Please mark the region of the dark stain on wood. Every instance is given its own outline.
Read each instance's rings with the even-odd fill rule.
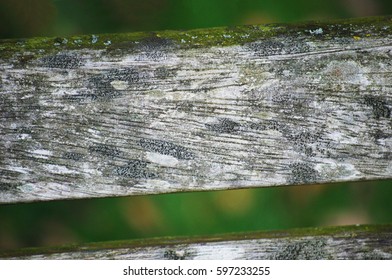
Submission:
[[[81,154],[82,153],[72,152],[66,152],[64,153],[63,154],[63,158],[72,160],[74,161],[78,161],[84,158],[85,155]]]
[[[256,56],[267,56],[280,55],[300,53],[309,52],[310,48],[307,44],[303,43],[299,43],[298,40],[292,40],[292,42],[286,37],[280,39],[278,38],[268,39],[250,43],[247,45],[250,50],[253,51]]]
[[[51,68],[68,69],[73,69],[78,68],[83,64],[81,60],[78,56],[74,54],[64,53],[54,55],[46,56],[40,59],[40,64],[45,67]]]
[[[380,97],[368,95],[364,97],[364,103],[368,106],[372,107],[373,116],[377,119],[384,118],[390,118],[391,116],[391,110],[388,105],[386,101]]]
[[[316,260],[327,259],[331,256],[323,249],[326,247],[326,243],[324,239],[316,239],[314,240],[296,241],[289,244],[280,250],[272,259],[279,260]]]
[[[110,157],[118,157],[122,154],[120,150],[117,148],[110,145],[104,144],[98,144],[96,145],[91,145],[88,149],[90,153],[95,153],[103,156]]]
[[[182,146],[169,142],[161,140],[151,139],[141,139],[139,142],[140,146],[146,150],[152,152],[160,153],[160,154],[172,156],[178,159],[187,160],[194,159],[195,157],[194,153],[192,152],[188,149]]]
[[[174,49],[175,45],[175,44],[171,39],[158,37],[154,34],[153,35],[144,39],[140,41],[136,48],[137,50],[142,52],[142,53],[141,57],[145,56],[148,59],[155,60],[153,61],[165,60],[167,57],[167,51]]]
[[[164,252],[163,258],[169,260],[185,260],[189,254],[185,251],[178,251],[170,249],[169,249]]]
[[[230,134],[238,132],[240,128],[240,124],[234,121],[227,118],[220,118],[217,123],[208,124],[204,125],[206,126],[208,130],[219,133],[226,133]]]
[[[304,162],[296,162],[298,163],[294,163],[290,164],[291,175],[289,179],[289,183],[294,184],[304,184],[317,182],[320,176],[317,170],[315,170],[311,164]]]
[[[17,190],[18,184],[12,183],[0,182],[0,192],[6,192],[17,193]]]
[[[147,162],[136,159],[131,159],[127,164],[123,166],[119,166],[114,169],[113,174],[117,176],[136,179],[150,179],[158,177],[153,173],[148,171],[147,168]]]
[[[92,76],[88,81],[88,85],[89,89],[93,92],[93,96],[92,100],[100,99],[109,100],[121,96],[122,94],[121,90],[116,89],[111,82],[116,82],[120,81],[125,83],[124,87],[128,88],[133,86],[139,82],[140,78],[139,73],[136,69],[132,68],[125,68],[123,69],[116,69],[110,70],[102,74]]]
[[[164,67],[158,67],[154,72],[154,77],[158,79],[163,80],[172,77],[176,76],[177,72],[175,69],[171,69]]]

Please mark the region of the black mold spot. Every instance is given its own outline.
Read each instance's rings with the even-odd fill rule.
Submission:
[[[329,257],[327,253],[324,249],[327,243],[323,240],[309,240],[305,241],[300,241],[294,242],[288,245],[281,250],[272,258],[278,260],[315,260],[326,259]]]
[[[309,51],[309,47],[306,43],[301,43],[297,40],[290,40],[283,38],[281,39],[277,38],[275,39],[271,39],[255,42],[248,44],[249,49],[259,56],[283,55],[286,54],[301,53]]]
[[[282,54],[284,46],[284,44],[280,42],[273,40],[264,40],[266,41],[254,42],[249,44],[250,49],[254,51],[257,55],[264,56],[271,55]]]
[[[143,46],[150,49],[166,49],[173,46],[174,44],[172,40],[167,38],[158,37],[154,35],[151,36],[146,38],[142,40],[141,41],[139,46]]]
[[[277,121],[272,120],[268,120],[266,124],[266,126],[267,128],[273,130],[280,131],[286,126],[282,124]]]
[[[165,38],[161,38],[156,36],[152,36],[143,40],[138,44],[137,49],[142,52],[147,58],[154,60],[159,60],[166,59],[167,55],[166,52],[174,47],[174,44],[172,40]]]
[[[207,124],[205,125],[209,130],[220,133],[233,133],[238,132],[240,128],[240,124],[231,120],[226,118],[223,118],[218,120],[218,123],[211,124]]]
[[[312,183],[316,182],[319,178],[320,177],[318,171],[313,168],[311,164],[302,162],[300,162],[296,163],[290,164],[291,175],[289,181],[290,184],[303,184]]]
[[[375,96],[365,96],[364,99],[364,103],[368,106],[372,107],[373,114],[376,119],[380,119],[382,117],[386,118],[390,118],[391,114],[391,109],[389,108],[387,103],[381,97]]]
[[[177,111],[188,112],[189,112],[193,111],[194,107],[194,104],[192,102],[186,101],[178,101],[180,102],[176,102],[176,106],[175,107]]]
[[[296,103],[294,104],[300,103],[304,103],[304,100],[299,99],[297,96],[298,95],[290,94],[284,93],[286,94],[278,94],[273,96],[272,100],[273,102],[286,105]]]
[[[0,192],[7,192],[16,193],[17,191],[18,184],[12,183],[6,183],[0,182]]]
[[[32,74],[27,72],[24,76],[25,77],[16,78],[13,82],[22,87],[30,87],[29,91],[32,90],[36,91],[42,89],[40,88],[45,87],[47,86],[47,82],[43,74],[37,73]],[[26,102],[29,103],[31,102]]]
[[[185,251],[178,251],[169,249],[164,252],[164,258],[170,260],[185,260],[189,255],[190,254]]]
[[[169,69],[164,67],[158,67],[154,72],[154,76],[158,79],[162,79],[162,80],[170,77],[174,77],[175,76],[177,71],[173,69]]]
[[[64,99],[67,101],[73,102],[86,103],[97,100],[98,98],[98,96],[94,94],[90,94],[84,93],[83,94],[79,94],[75,95],[66,96]]]
[[[377,129],[370,133],[370,135],[376,140],[374,141],[378,141],[380,139],[386,139],[391,137],[392,135],[389,134],[379,129]]]
[[[90,94],[80,93],[82,94],[74,94],[62,97],[63,102],[69,102],[81,104],[89,103],[97,99],[96,95]]]
[[[315,133],[308,131],[300,131],[302,132],[294,133],[284,133],[286,138],[287,138],[292,141],[293,141],[298,144],[299,143],[313,143],[319,139],[321,138],[321,132],[315,132]]]
[[[84,155],[80,153],[72,152],[66,152],[63,154],[63,158],[72,160],[77,161],[78,161],[84,157]]]
[[[253,110],[254,111],[261,112],[259,111],[266,109],[264,108],[265,104],[265,100],[263,96],[263,93],[258,89],[252,89],[248,91],[245,91],[244,93],[247,97],[247,99],[245,100]]]
[[[94,93],[95,94],[91,95],[91,99],[92,101],[98,99],[98,98],[103,99],[111,99],[117,97],[121,95],[120,91],[114,89],[112,85],[110,80],[102,76],[96,76],[89,79],[89,83],[90,83]]]
[[[139,80],[139,73],[136,69],[132,68],[125,68],[123,69],[115,69],[111,70],[107,73],[105,78],[107,78],[113,80],[127,81],[128,82],[131,84],[137,83]]]
[[[292,94],[278,94],[272,98],[272,101],[278,104],[279,104],[279,108],[288,114],[292,116],[293,112],[297,112],[302,114],[309,110],[309,106],[310,100],[307,98],[300,95]]]
[[[390,160],[392,160],[392,152],[387,152],[383,154],[383,159]]]
[[[114,81],[120,81],[127,82],[127,85],[130,87],[135,84],[138,83],[140,78],[139,73],[136,69],[132,68],[126,68],[122,69],[114,69],[102,74],[93,76],[89,80],[89,88],[93,90],[93,94],[83,94],[79,96],[84,100],[89,99],[93,101],[99,99],[111,99],[122,95],[121,91],[115,89],[111,83]]]
[[[252,129],[257,130],[273,130],[281,132],[285,130],[284,129],[285,125],[273,120],[267,120],[267,121],[260,123],[251,123],[249,127]]]
[[[97,153],[104,156],[113,157],[117,157],[121,155],[121,151],[119,150],[115,147],[108,145],[102,144],[98,144],[100,145],[93,145],[88,148],[89,152],[93,153]]]
[[[14,129],[17,133],[22,134],[31,134],[32,130],[31,132],[31,128],[27,127],[26,127],[22,126],[24,127],[19,127],[15,129]]]
[[[322,138],[323,132],[321,131],[315,131],[301,130],[302,128],[296,130],[290,127],[283,123],[272,120],[256,123],[251,123],[249,126],[250,129],[257,130],[272,130],[279,131],[293,146],[297,151],[305,154],[306,156],[311,157],[315,156],[314,149],[321,152],[321,148],[319,148],[317,141]]]
[[[182,146],[169,142],[161,140],[149,139],[141,139],[139,142],[140,146],[147,150],[147,151],[156,152],[165,155],[167,155],[175,157],[179,159],[189,160],[194,158],[195,157],[193,153],[186,148]]]
[[[251,123],[249,126],[250,129],[257,130],[266,130],[266,125],[262,123]]]
[[[384,255],[382,252],[372,251],[370,252],[368,252],[360,254],[358,259],[363,260],[390,260],[390,257],[388,255]]]
[[[313,152],[313,148],[308,145],[317,142],[321,137],[322,133],[320,132],[316,132],[304,131],[296,133],[292,133],[291,131],[282,131],[283,135],[294,144],[295,147],[301,152],[308,156],[316,156]]]
[[[82,64],[81,60],[80,59],[77,55],[71,54],[56,54],[58,55],[47,56],[42,58],[41,61],[42,65],[50,68],[71,69],[77,68],[81,66]]]
[[[115,168],[113,173],[118,176],[137,179],[147,179],[156,178],[155,174],[150,172],[146,169],[147,165],[147,162],[139,160],[133,159],[135,160],[130,160],[127,165],[118,167]]]
[[[25,67],[32,61],[36,58],[35,57],[33,54],[21,54],[17,56],[17,61],[14,65],[18,67],[24,68]]]
[[[211,86],[207,85],[204,86],[202,85],[199,87],[191,90],[192,93],[206,93],[211,90]],[[184,84],[187,83],[186,81]],[[214,82],[212,81],[211,81],[212,83]]]

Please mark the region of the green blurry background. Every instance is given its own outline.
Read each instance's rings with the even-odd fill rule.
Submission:
[[[85,242],[179,235],[202,235],[217,233],[280,229],[299,227],[367,223],[392,223],[392,181],[383,181],[311,186],[303,186],[176,194],[149,196],[36,203],[16,205],[0,205],[0,250],[30,246],[43,246]],[[257,0],[139,0],[0,0],[0,38],[43,36],[64,36],[90,33],[125,32],[148,30],[202,28],[206,27],[277,22],[286,22],[392,14],[392,0]]]

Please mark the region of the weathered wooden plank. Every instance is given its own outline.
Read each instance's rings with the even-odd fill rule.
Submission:
[[[171,238],[134,241],[124,241],[108,243],[97,243],[80,246],[72,246],[56,248],[33,248],[7,252],[0,252],[0,259],[140,259],[266,259],[270,260],[283,259],[392,259],[392,226],[359,226],[306,229],[271,232],[249,233],[241,235],[228,235],[200,238],[170,239]]]
[[[95,197],[265,186],[392,178],[392,94],[391,90],[392,24],[390,17],[326,23],[256,26],[188,31],[83,36],[68,38],[43,38],[24,40],[7,40],[0,43],[0,203],[85,197]]]

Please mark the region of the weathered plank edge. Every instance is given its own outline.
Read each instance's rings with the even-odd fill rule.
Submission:
[[[300,183],[265,186],[254,186],[244,187],[232,186],[228,186],[224,188],[216,189],[192,189],[190,190],[186,188],[182,189],[175,189],[175,190],[162,193],[145,193],[143,192],[130,195],[124,195],[122,194],[106,196],[108,195],[98,196],[74,197],[64,197],[60,199],[51,200],[51,199],[22,200],[18,201],[0,201],[0,205],[8,206],[21,204],[40,203],[48,203],[56,201],[64,201],[87,200],[117,198],[145,196],[166,195],[186,193],[195,193],[216,192],[220,192],[236,190],[249,190],[263,188],[288,188],[292,187],[305,186],[311,188],[315,186],[322,186],[326,185],[331,186],[342,184],[353,183],[353,184],[366,182],[371,183],[375,183],[392,182],[392,177],[389,178],[371,179],[364,178],[359,180],[345,180],[325,182],[309,183],[308,184]]]
[[[259,259],[392,259],[392,245],[391,241],[392,231],[392,224],[384,225],[359,225],[294,229],[286,230],[228,234],[199,237],[170,237],[108,242],[102,242],[42,248],[29,248],[0,252],[0,259],[76,259],[80,258],[95,259],[134,259],[146,258],[165,259],[195,259],[226,258]],[[252,245],[252,252],[240,252],[243,254],[226,256],[221,252],[212,253],[203,249],[195,255],[191,248],[207,246],[213,247],[223,245],[227,251],[244,246],[235,242],[248,242]],[[159,252],[158,257],[154,254],[155,250]],[[271,248],[277,251],[271,252]]]
[[[377,17],[370,17],[328,20],[320,21],[311,21],[296,23],[275,23],[259,25],[248,25],[195,29],[178,31],[174,30],[148,31],[142,32],[120,33],[112,34],[108,33],[104,34],[77,35],[62,37],[41,37],[10,39],[0,39],[0,52],[3,59],[7,54],[11,55],[19,51],[30,51],[39,49],[44,50],[46,56],[50,51],[57,52],[64,50],[93,49],[104,49],[111,51],[118,49],[131,48],[143,40],[149,40],[153,38],[162,38],[170,40],[182,49],[240,45],[262,39],[265,39],[282,35],[290,35],[307,30],[309,34],[319,35],[316,30],[324,30],[330,38],[341,34],[343,30],[346,36],[366,36],[371,31],[373,37],[381,37],[392,33],[391,29],[385,28],[385,24],[390,24],[392,20],[392,16],[381,16]],[[25,59],[33,59],[34,53]]]

